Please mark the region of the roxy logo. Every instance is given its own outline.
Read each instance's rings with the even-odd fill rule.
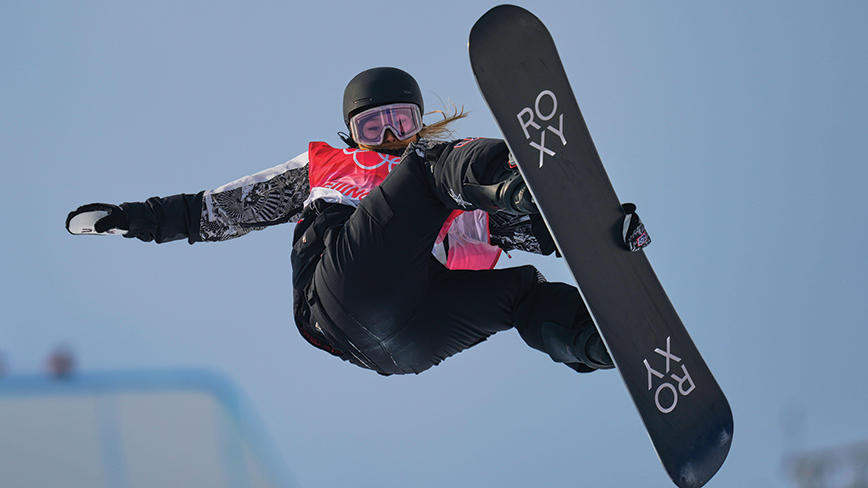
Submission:
[[[667,414],[673,411],[676,407],[680,397],[689,395],[694,389],[695,385],[688,372],[686,365],[677,363],[681,363],[681,358],[671,353],[670,337],[666,337],[666,351],[656,348],[653,352],[662,357],[655,362],[656,367],[665,366],[664,374],[652,367],[647,358],[643,362],[648,374],[648,391],[654,390],[654,377],[660,382],[655,391],[654,396],[655,405],[661,413]],[[680,371],[671,372],[676,366],[680,367]]]
[[[550,90],[543,90],[537,95],[533,107],[525,107],[516,115],[529,145],[539,151],[539,168],[543,166],[545,156],[555,156],[556,152],[546,146],[546,136],[548,131],[559,137],[562,147],[567,144],[563,131],[563,113],[558,114],[558,101],[556,95]],[[527,128],[534,128],[533,134]],[[544,129],[540,123],[546,124]]]

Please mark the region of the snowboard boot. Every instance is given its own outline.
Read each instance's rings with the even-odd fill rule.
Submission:
[[[610,369],[614,368],[614,363],[604,343],[595,326],[591,320],[587,319],[583,327],[576,337],[573,344],[573,352],[580,361],[579,362],[595,369]]]
[[[491,213],[501,210],[517,215],[538,214],[538,209],[527,186],[513,161],[510,159],[504,163],[495,165],[489,173],[480,180],[487,183],[468,182],[463,185],[463,190],[466,198],[479,208]]]
[[[583,318],[571,327],[567,327],[553,322],[546,322],[542,324],[541,333],[545,349],[554,361],[564,363],[579,372],[588,372],[600,369],[609,369],[614,368],[614,364],[596,328],[590,318]]]

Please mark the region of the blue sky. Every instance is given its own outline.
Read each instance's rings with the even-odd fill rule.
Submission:
[[[4,168],[2,261],[0,347],[13,373],[38,371],[48,350],[61,341],[72,345],[84,370],[195,366],[220,370],[243,387],[302,486],[512,486],[565,484],[583,486],[670,486],[621,382],[614,371],[579,376],[523,345],[516,332],[505,332],[419,376],[384,378],[338,361],[305,344],[290,319],[290,224],[219,244],[147,244],[122,238],[72,237],[62,229],[66,213],[82,203],[130,201],[212,188],[301,154],[311,139],[339,144],[341,90],[353,74],[372,66],[393,65],[415,74],[431,109],[450,99],[472,113],[457,125],[457,136],[497,136],[497,130],[474,83],[465,46],[470,27],[494,3],[451,1],[402,4],[391,2],[1,2],[0,7],[0,157]],[[647,253],[667,291],[734,408],[735,434],[730,458],[709,486],[787,486],[781,463],[786,453],[868,440],[868,393],[861,352],[868,342],[864,244],[868,238],[862,194],[868,172],[864,148],[868,107],[865,19],[864,2],[786,2],[703,4],[684,2],[534,2],[522,3],[548,24],[604,163],[622,201],[635,201],[654,241]],[[503,265],[535,264],[552,280],[572,280],[562,261],[516,254]]]

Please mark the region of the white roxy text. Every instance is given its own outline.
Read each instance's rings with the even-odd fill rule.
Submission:
[[[564,136],[563,127],[563,113],[558,114],[558,98],[551,90],[543,90],[538,94],[532,107],[526,107],[519,111],[516,116],[529,145],[539,152],[539,168],[543,166],[545,156],[555,156],[556,152],[551,147],[547,146],[546,137],[548,131],[559,138],[562,147],[568,143]],[[545,123],[545,128],[539,123]],[[553,141],[549,138],[549,144]],[[534,129],[529,132],[529,128]]]
[[[666,349],[655,348],[653,352],[661,357],[656,359],[655,366],[665,370],[661,372],[653,367],[647,358],[642,361],[647,371],[648,385],[648,391],[654,390],[654,399],[656,407],[661,413],[667,414],[675,410],[680,397],[687,396],[695,389],[695,385],[689,373],[686,365],[682,363],[682,359],[671,352],[670,337],[666,337]],[[660,382],[654,389],[655,382]]]

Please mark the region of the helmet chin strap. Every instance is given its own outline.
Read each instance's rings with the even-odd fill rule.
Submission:
[[[338,131],[337,134],[341,140],[351,148],[358,148],[358,144],[352,139],[350,135],[342,131]]]

